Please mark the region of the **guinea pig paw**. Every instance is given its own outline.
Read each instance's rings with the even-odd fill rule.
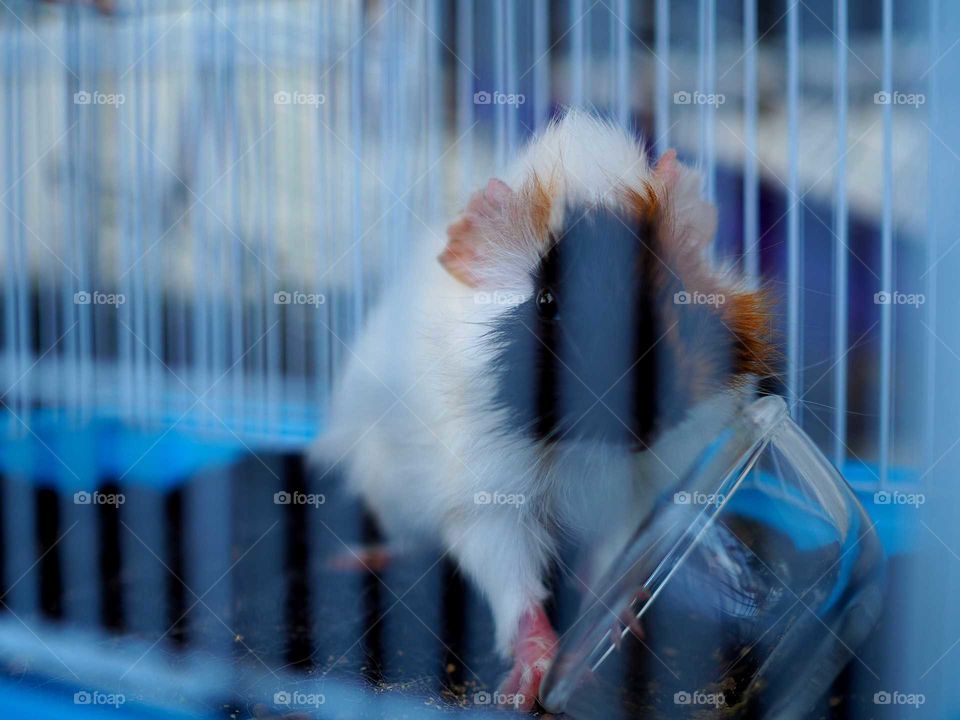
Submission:
[[[499,688],[499,701],[501,706],[523,711],[530,711],[535,707],[541,685],[556,655],[559,641],[555,632],[539,610],[536,620],[523,627],[514,652],[514,666]]]
[[[534,708],[539,694],[541,684],[549,669],[553,656],[548,657],[541,657],[531,664],[522,659],[517,658],[512,669],[498,689],[498,701],[501,708],[529,712]]]

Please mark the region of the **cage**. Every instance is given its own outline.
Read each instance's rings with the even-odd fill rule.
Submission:
[[[6,0],[0,12],[2,67],[0,370],[2,374],[0,696],[8,717],[261,717],[293,712],[316,717],[414,717],[437,711],[485,714],[503,666],[491,652],[492,622],[482,601],[443,554],[417,555],[375,572],[346,572],[336,558],[380,537],[365,510],[338,490],[337,467],[310,470],[304,448],[325,427],[331,393],[371,308],[408,260],[414,238],[438,234],[466,199],[566,107],[582,108],[630,128],[655,157],[671,147],[703,173],[703,193],[720,209],[715,255],[774,296],[782,358],[760,391],[784,396],[791,417],[855,489],[890,560],[884,610],[877,630],[809,709],[810,717],[955,716],[960,702],[954,682],[960,624],[949,599],[960,574],[956,508],[960,331],[951,312],[957,301],[956,205],[950,196],[960,144],[954,116],[960,13],[952,2],[692,0],[353,0],[346,2],[291,0]],[[576,623],[577,607],[558,593],[557,622]],[[613,703],[597,716],[629,716]],[[704,709],[673,705],[666,717]]]

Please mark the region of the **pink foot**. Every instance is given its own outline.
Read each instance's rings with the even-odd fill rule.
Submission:
[[[541,684],[557,652],[558,639],[542,608],[538,606],[528,612],[521,620],[516,644],[514,650],[514,666],[498,690],[499,701],[503,706],[523,711],[531,711],[537,700]]]

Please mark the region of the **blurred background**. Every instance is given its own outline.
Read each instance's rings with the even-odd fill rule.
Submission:
[[[704,171],[704,192],[720,206],[717,257],[768,288],[776,301],[780,363],[763,389],[784,395],[795,418],[857,490],[887,549],[890,571],[884,620],[822,702],[822,717],[960,717],[960,621],[952,595],[960,576],[960,449],[960,237],[954,186],[960,161],[960,6],[947,0],[642,0],[303,0],[99,0],[91,3],[0,0],[0,426],[0,701],[7,717],[266,717],[293,712],[320,717],[414,717],[440,710],[481,713],[502,669],[491,653],[488,611],[442,557],[410,558],[379,572],[345,572],[333,561],[349,547],[378,539],[371,520],[339,491],[336,468],[308,469],[303,448],[322,429],[329,391],[368,310],[419,239],[439,232],[476,189],[566,105],[584,107],[632,127],[655,156],[670,147]],[[914,705],[888,707],[876,693],[922,696]]]

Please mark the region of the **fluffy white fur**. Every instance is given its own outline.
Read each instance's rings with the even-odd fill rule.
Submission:
[[[530,440],[501,433],[505,418],[489,407],[494,385],[489,370],[493,350],[485,336],[490,323],[509,308],[502,304],[477,302],[477,291],[450,276],[436,260],[446,238],[441,231],[418,248],[403,277],[386,293],[356,345],[332,403],[329,428],[315,448],[325,463],[340,463],[351,487],[371,506],[389,536],[409,539],[428,538],[442,544],[490,602],[495,621],[497,650],[509,655],[521,613],[545,598],[544,576],[560,532],[575,533],[600,548],[601,566],[618,549],[643,517],[656,493],[668,488],[728,419],[738,399],[731,390],[698,408],[682,425],[665,434],[650,452],[636,454],[587,443],[565,444],[544,456]],[[615,202],[613,190],[625,184],[635,188],[651,178],[652,169],[641,146],[624,131],[580,112],[570,112],[533,140],[503,179],[516,191],[534,175],[554,183],[551,225],[559,228],[567,201]],[[504,253],[485,287],[526,296],[533,292],[529,276],[543,244],[526,237]],[[676,207],[689,232],[713,235],[714,213],[698,196],[696,176],[689,172],[681,178]],[[524,496],[522,505],[477,503],[479,493]]]

